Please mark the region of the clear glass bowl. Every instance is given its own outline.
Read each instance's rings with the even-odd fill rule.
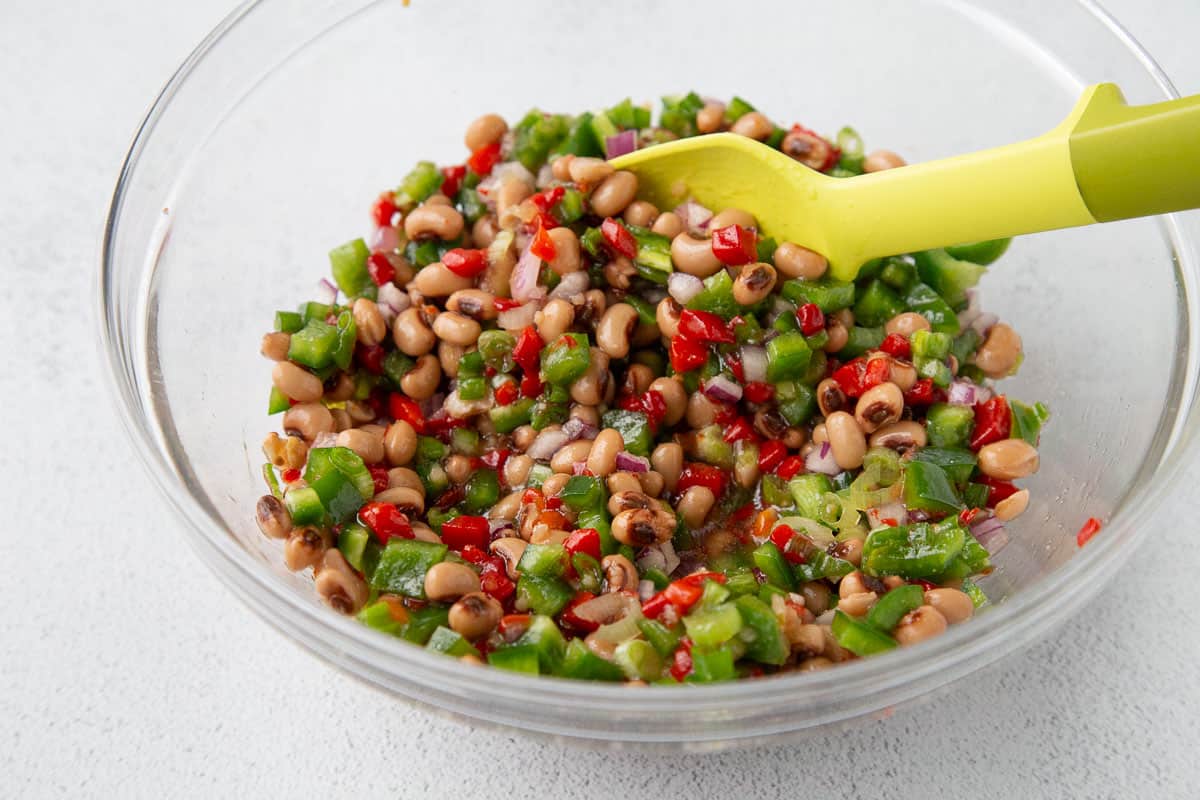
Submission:
[[[466,123],[485,110],[516,117],[532,106],[572,111],[692,89],[715,96],[744,95],[773,117],[828,131],[853,123],[869,143],[921,161],[1016,140],[1046,131],[1065,115],[1086,83],[1115,80],[1136,103],[1174,94],[1164,75],[1127,34],[1095,5],[1067,0],[881,3],[859,0],[814,5],[752,0],[700,14],[692,0],[640,4],[637,13],[596,12],[577,3],[291,2],[263,0],[236,11],[201,44],[167,85],[138,132],[116,189],[103,252],[102,333],[123,418],[140,456],[177,511],[186,540],[249,606],[283,631],[344,670],[392,692],[450,712],[540,733],[609,742],[710,747],[828,726],[927,695],[1045,634],[1091,598],[1142,539],[1141,520],[1195,449],[1197,226],[1194,217],[1145,220],[1022,238],[983,282],[985,305],[1013,323],[1024,336],[1028,357],[1020,376],[1005,385],[1013,396],[1047,401],[1055,415],[1043,439],[1041,471],[1028,482],[1034,498],[984,586],[996,603],[974,621],[920,646],[828,671],[706,687],[642,689],[526,677],[461,664],[365,629],[318,604],[309,578],[289,574],[253,522],[254,499],[262,493],[259,443],[277,421],[264,416],[270,370],[256,350],[274,312],[308,297],[333,245],[365,232],[369,202],[420,158],[460,163]],[[1074,533],[1089,515],[1106,520],[1104,531],[1081,551]]]

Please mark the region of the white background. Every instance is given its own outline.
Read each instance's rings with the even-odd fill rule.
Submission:
[[[1181,495],[1153,521],[1155,529],[1123,575],[1055,637],[952,689],[931,703],[840,733],[775,748],[690,756],[596,752],[535,742],[510,733],[479,730],[411,708],[338,673],[299,649],[238,604],[192,555],[119,430],[99,371],[93,291],[103,214],[131,133],[162,83],[197,42],[231,7],[229,0],[0,1],[0,271],[0,333],[8,358],[0,374],[0,498],[6,513],[0,545],[0,797],[326,796],[743,797],[1197,797],[1200,768],[1200,631],[1196,624],[1197,535],[1191,503]],[[1109,0],[1110,7],[1185,92],[1200,92],[1200,5],[1194,0]]]

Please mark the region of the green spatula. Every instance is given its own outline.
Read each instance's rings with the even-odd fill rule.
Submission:
[[[833,178],[812,170],[772,148],[737,134],[717,133],[658,145],[613,159],[613,166],[638,174],[640,195],[667,209],[689,196],[715,210],[738,206],[754,215],[765,235],[801,244],[827,256],[834,277],[852,279],[861,264],[872,258],[1013,235],[1170,212],[1200,207],[1200,95],[1138,107],[1128,106],[1115,84],[1101,84],[1088,88],[1066,120],[1046,134],[1030,140],[973,153],[849,178]]]

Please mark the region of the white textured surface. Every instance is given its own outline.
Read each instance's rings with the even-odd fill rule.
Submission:
[[[227,0],[188,3],[112,0],[101,3],[6,0],[0,4],[0,266],[9,289],[0,301],[0,338],[8,344],[8,367],[0,373],[0,404],[8,431],[0,451],[0,492],[8,512],[0,548],[0,797],[90,796],[99,797],[359,795],[495,797],[516,794],[571,798],[747,796],[1196,797],[1200,732],[1200,631],[1195,624],[1196,532],[1166,512],[1125,575],[1059,635],[922,706],[842,734],[782,747],[700,756],[596,753],[480,730],[408,707],[332,671],[240,607],[180,542],[175,523],[138,467],[110,411],[94,342],[94,280],[103,213],[132,129],[165,78],[228,8]],[[1193,42],[1200,16],[1195,0],[1111,0],[1111,7],[1185,91],[1200,91],[1200,62]]]

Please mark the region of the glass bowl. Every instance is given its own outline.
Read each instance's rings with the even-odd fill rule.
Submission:
[[[242,600],[272,624],[342,669],[399,695],[463,716],[544,734],[620,744],[714,747],[846,722],[924,696],[1041,637],[1091,599],[1145,535],[1139,521],[1157,503],[1195,449],[1197,226],[1194,217],[1151,219],[1021,238],[982,282],[984,303],[1023,333],[1028,359],[1006,390],[1018,398],[1047,401],[1055,415],[1042,440],[1042,470],[1027,483],[1034,497],[984,586],[994,603],[976,619],[922,645],[826,671],[704,687],[625,687],[522,676],[465,665],[368,630],[319,604],[309,578],[289,574],[253,521],[254,500],[262,493],[260,441],[278,422],[264,415],[270,369],[257,350],[274,311],[308,298],[332,246],[366,232],[368,205],[421,157],[456,164],[466,156],[460,138],[470,119],[489,110],[514,119],[530,107],[575,111],[693,89],[714,96],[744,95],[774,118],[829,131],[852,123],[868,143],[920,161],[1014,141],[1048,130],[1068,112],[1085,83],[1116,81],[1134,103],[1174,95],[1169,82],[1126,32],[1094,4],[1067,0],[800,4],[754,0],[708,8],[687,0],[640,4],[636,13],[595,13],[576,3],[292,2],[264,0],[239,8],[201,43],[166,86],[137,133],[119,180],[107,225],[102,268],[102,335],[123,419],[142,460],[179,514],[183,536]],[[1105,520],[1104,530],[1081,551],[1074,534],[1090,515]]]

